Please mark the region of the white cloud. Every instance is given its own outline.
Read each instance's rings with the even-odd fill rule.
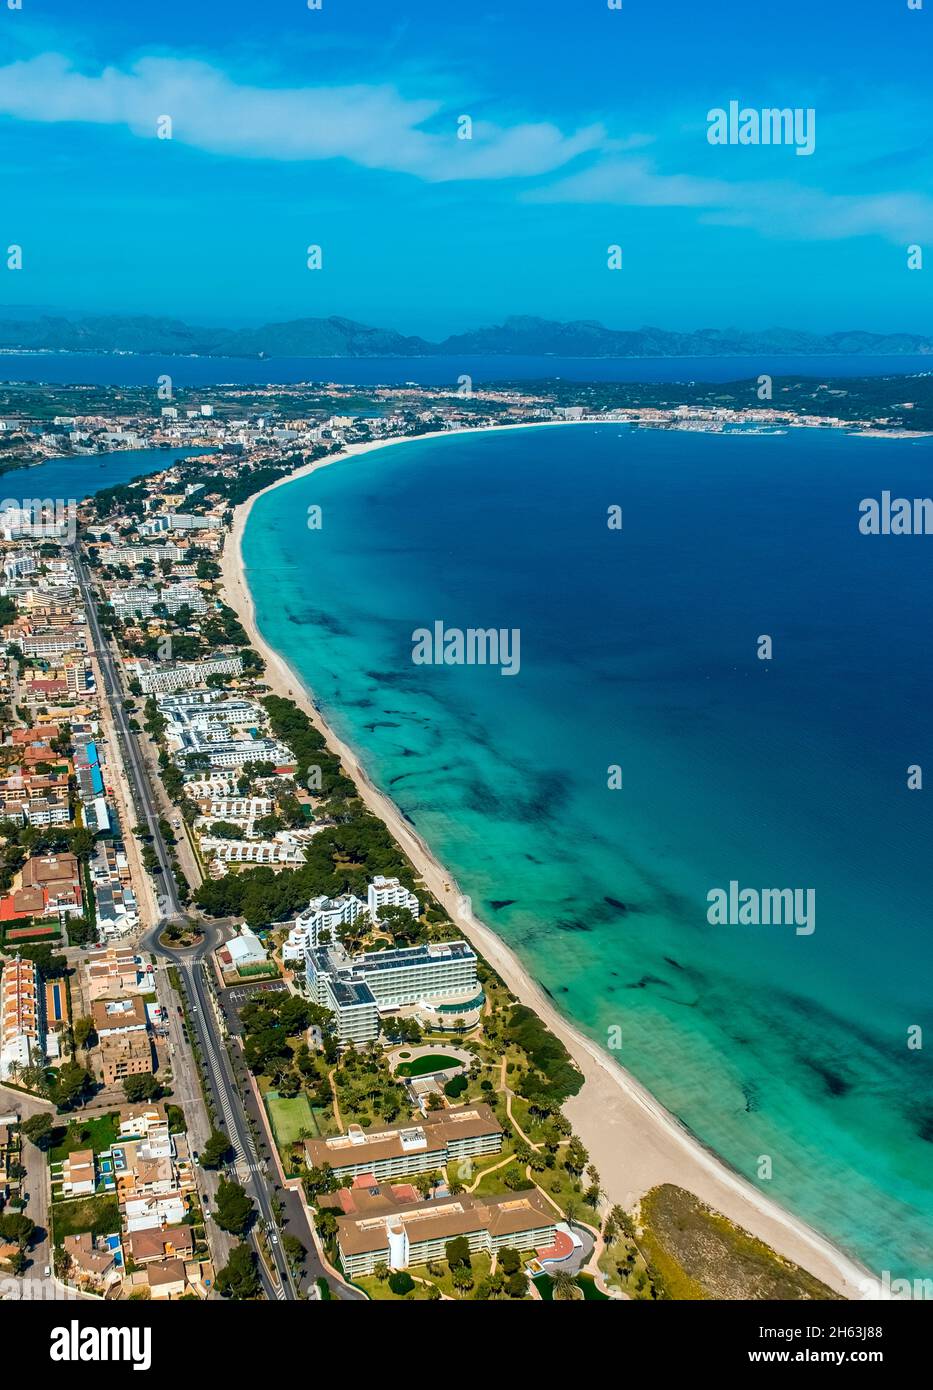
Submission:
[[[590,125],[567,135],[549,121],[502,126],[477,118],[471,140],[458,140],[455,117],[436,99],[407,99],[389,84],[290,88],[262,87],[239,83],[209,63],[163,57],[145,57],[124,70],[109,66],[88,77],[61,54],[48,53],[0,68],[0,114],[46,123],[73,121],[125,127],[139,137],[155,139],[157,118],[171,115],[174,140],[201,150],[230,157],[305,162],[343,157],[361,167],[409,174],[429,182],[559,176],[552,184],[525,191],[524,199],[544,203],[599,203],[624,206],[690,208],[703,222],[752,228],[763,234],[798,239],[833,239],[873,234],[904,244],[933,236],[933,198],[912,193],[850,195],[829,193],[783,180],[728,180],[660,171],[645,155],[632,153],[654,142],[644,133],[611,139],[602,125]],[[588,166],[568,172],[570,162],[591,155]]]
[[[673,206],[700,210],[702,222],[751,228],[767,236],[820,240],[875,235],[906,244],[933,235],[933,199],[923,194],[905,193],[848,195],[836,194],[783,181],[727,181],[689,175],[661,174],[648,160],[634,159],[603,159],[584,171],[561,178],[549,186],[525,194],[526,199],[534,202],[599,203],[639,207]]]
[[[125,71],[109,66],[93,77],[79,73],[65,56],[50,53],[0,68],[0,113],[43,123],[71,121],[124,126],[138,136],[155,138],[158,116],[171,116],[174,140],[215,154],[275,160],[318,160],[342,157],[364,167],[412,174],[429,181],[537,176],[559,169],[580,154],[598,148],[606,137],[602,126],[592,126],[567,136],[551,123],[529,123],[504,128],[481,120],[474,124],[472,141],[458,140],[453,118],[447,135],[420,129],[442,109],[438,101],[405,99],[390,85],[358,85],[337,87],[263,88],[237,83],[214,67],[201,62],[154,57],[141,59]]]

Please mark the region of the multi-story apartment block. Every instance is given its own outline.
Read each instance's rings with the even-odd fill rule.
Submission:
[[[231,822],[241,822],[251,826],[253,821],[271,815],[275,804],[271,798],[258,796],[252,797],[220,797],[202,800],[199,808],[203,816],[212,820],[225,820]]]
[[[16,957],[4,963],[0,980],[0,1080],[6,1081],[23,1069],[41,1063],[45,1056],[41,1041],[41,1002],[37,969],[33,962]]]
[[[372,920],[378,923],[380,909],[387,907],[400,907],[408,910],[416,919],[420,911],[418,900],[414,893],[403,886],[397,878],[388,878],[378,874],[368,886],[368,909]]]
[[[433,1022],[441,1022],[441,1012],[462,1019],[475,1013],[483,1003],[483,993],[477,981],[477,957],[466,941],[460,940],[359,954],[351,957],[339,944],[305,950],[307,988],[312,999],[334,1013],[337,1037],[344,1042],[370,1041],[379,1035],[379,1014],[410,1006],[431,1010]]]
[[[106,562],[123,563],[133,567],[142,565],[149,561],[156,565],[163,561],[175,562],[179,560],[183,552],[174,542],[169,541],[164,543],[114,548],[113,554]]]
[[[446,1243],[455,1237],[465,1237],[471,1252],[494,1253],[506,1247],[521,1251],[550,1247],[556,1234],[555,1213],[537,1188],[482,1200],[465,1193],[429,1201],[400,1201],[393,1189],[384,1187],[371,1191],[354,1189],[349,1195],[351,1212],[337,1219],[337,1241],[343,1269],[350,1278],[371,1273],[381,1262],[396,1270],[444,1258]],[[327,1198],[326,1205],[341,1207],[341,1203]]]
[[[201,661],[174,666],[152,664],[141,661],[128,664],[129,674],[138,678],[143,694],[173,693],[186,688],[203,685],[210,675],[219,675],[235,677],[241,675],[243,668],[242,659],[239,654],[214,656]]]
[[[340,926],[353,924],[366,909],[366,905],[352,893],[334,898],[320,896],[311,900],[307,909],[298,916],[283,947],[283,961],[297,961],[303,959],[307,949],[316,949],[321,943],[322,933],[328,933],[335,940]]]
[[[185,584],[167,585],[160,590],[154,587],[144,586],[110,589],[106,599],[120,620],[131,620],[138,615],[145,618],[153,617],[159,605],[163,605],[168,613],[174,617],[182,607],[189,607],[194,614],[204,613],[207,608],[204,596],[199,589]]]
[[[204,856],[224,864],[263,864],[280,867],[302,865],[305,861],[305,855],[299,844],[286,840],[230,840],[208,837],[201,839],[200,847]]]
[[[69,696],[76,697],[95,692],[95,687],[94,677],[89,660],[76,660],[65,664],[65,677]]]
[[[443,1170],[453,1161],[496,1152],[501,1149],[503,1132],[490,1107],[483,1103],[429,1112],[419,1124],[393,1128],[364,1130],[358,1125],[351,1126],[345,1135],[304,1141],[305,1159],[308,1168],[320,1168],[327,1163],[340,1183],[370,1174],[378,1182],[422,1173]]]
[[[18,549],[9,553],[4,557],[3,570],[5,577],[9,580],[15,580],[35,573],[38,567],[38,561],[34,552],[22,549]]]
[[[48,795],[25,800],[19,805],[24,822],[37,827],[67,824],[72,818],[67,791],[62,790],[57,792],[50,791]]]
[[[156,535],[171,532],[177,532],[219,529],[221,523],[219,517],[173,512],[153,517],[141,525],[140,532],[145,535]]]
[[[151,1043],[147,1033],[135,1031],[101,1037],[99,1050],[102,1079],[105,1086],[112,1086],[133,1075],[153,1073],[153,1063]]]
[[[207,760],[212,769],[239,769],[252,762],[271,762],[275,767],[294,763],[289,749],[275,739],[261,737],[217,740],[202,737],[196,733],[185,733],[179,746],[173,752],[173,758],[178,766],[184,767],[190,757]]]
[[[159,710],[167,720],[166,733],[167,737],[180,738],[189,733],[222,739],[229,737],[231,729],[255,727],[265,723],[265,713],[255,702],[225,695],[223,691],[207,690],[164,696],[158,699]]]
[[[67,654],[73,652],[83,652],[87,650],[85,633],[79,629],[71,628],[62,630],[54,629],[43,632],[36,632],[23,636],[21,643],[24,655],[32,658],[57,661]]]

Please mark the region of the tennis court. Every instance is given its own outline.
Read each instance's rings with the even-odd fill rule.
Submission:
[[[282,1097],[272,1090],[265,1094],[266,1105],[279,1148],[293,1144],[300,1139],[302,1131],[306,1131],[313,1136],[318,1136],[320,1131],[307,1098],[303,1093],[293,1098]]]

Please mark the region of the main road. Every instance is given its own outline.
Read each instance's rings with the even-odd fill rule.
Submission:
[[[141,823],[146,826],[160,868],[162,917],[143,938],[140,946],[176,966],[185,993],[189,1024],[193,1028],[206,1069],[217,1112],[221,1115],[236,1158],[233,1170],[255,1205],[266,1240],[260,1241],[260,1230],[255,1224],[250,1236],[259,1259],[258,1266],[267,1298],[292,1301],[301,1297],[282,1246],[282,1235],[273,1202],[269,1169],[260,1161],[242,1096],[239,1091],[206,979],[204,957],[219,945],[223,935],[218,927],[200,922],[202,935],[197,945],[188,949],[163,944],[160,936],[166,924],[186,917],[160,826],[157,803],[135,738],[129,726],[120,678],[97,614],[96,600],[77,543],[71,552],[104,685],[104,693],[111,709],[131,795]],[[311,1279],[325,1276],[312,1241],[308,1243],[306,1261]],[[186,1047],[183,1061],[176,1050],[175,1062],[195,1069],[196,1061]],[[357,1292],[338,1285],[338,1296],[354,1297]]]
[[[76,542],[70,550],[104,687],[104,695],[111,711],[130,792],[140,824],[145,824],[160,867],[161,889],[160,901],[167,917],[181,917],[183,912],[171,864],[159,826],[158,810],[137,743],[131,732],[124,702],[124,693],[110,647],[101,628],[97,612],[97,601],[89,582],[85,565]]]
[[[260,1220],[251,1233],[267,1295],[274,1299],[297,1299],[299,1294],[281,1243],[281,1234],[265,1166],[260,1159],[215,1013],[215,1005],[205,975],[204,956],[220,944],[223,934],[215,927],[201,923],[203,935],[197,945],[188,949],[164,945],[160,940],[161,923],[142,938],[141,947],[165,958],[176,968],[184,991],[189,1029],[193,1030],[205,1068],[215,1110],[229,1139],[235,1155],[233,1168],[238,1180],[254,1203]],[[270,1278],[267,1260],[272,1262],[274,1278]],[[265,1231],[265,1251],[260,1238],[260,1231]]]
[[[219,1032],[202,976],[201,956],[219,943],[219,932],[208,929],[194,950],[176,950],[162,944],[161,933],[167,924],[186,916],[160,826],[156,800],[124,707],[124,693],[111,650],[99,622],[96,599],[76,543],[71,553],[104,686],[104,695],[111,709],[130,793],[141,824],[146,826],[160,871],[161,889],[159,900],[163,915],[141,941],[141,947],[169,960],[177,967],[186,994],[189,1017],[194,1028],[216,1100],[236,1155],[236,1170],[258,1210],[266,1231],[267,1249],[274,1269],[275,1281],[270,1276],[255,1226],[252,1237],[259,1258],[258,1265],[267,1296],[277,1299],[298,1299],[298,1293],[284,1253],[269,1190]],[[176,1067],[183,1061],[176,1055]]]

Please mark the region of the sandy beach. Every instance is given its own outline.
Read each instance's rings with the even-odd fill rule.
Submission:
[[[663,1182],[681,1185],[847,1298],[860,1298],[871,1273],[767,1197],[698,1142],[635,1078],[566,1020],[498,936],[472,912],[451,874],[440,864],[394,803],[373,784],[353,750],[338,738],[322,718],[298,676],[263,639],[256,626],[253,603],[244,572],[241,541],[253,505],[260,492],[238,507],[222,555],[222,578],[226,598],[267,663],[265,681],[273,692],[293,699],[311,717],[356,784],[367,807],[384,821],[422,880],[458,926],[519,999],[534,1009],[566,1046],[586,1078],[580,1093],[564,1105],[565,1113],[588,1150],[611,1200],[630,1207],[649,1189]],[[315,470],[361,453],[412,441],[401,439],[357,445],[312,463],[271,485],[281,487]],[[542,427],[531,422],[498,428],[513,429]],[[565,428],[580,422],[549,422],[547,427]],[[421,438],[474,431],[442,431]]]

